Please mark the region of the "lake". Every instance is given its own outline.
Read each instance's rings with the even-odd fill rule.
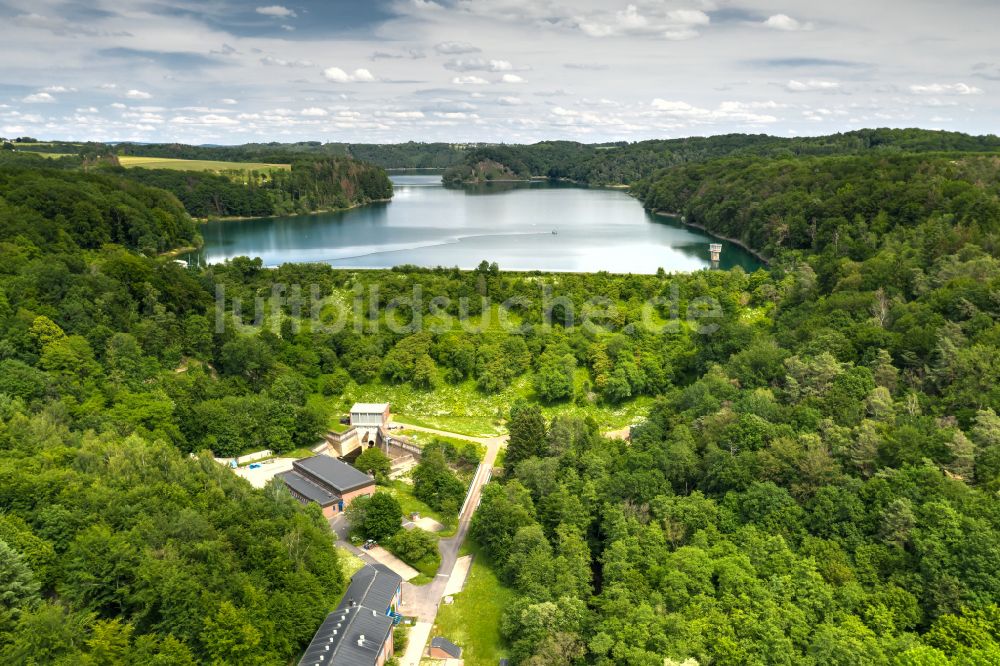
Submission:
[[[325,262],[337,267],[386,268],[402,264],[474,268],[483,260],[498,263],[501,269],[581,272],[654,273],[661,267],[670,272],[694,271],[711,266],[708,243],[722,242],[721,269],[740,266],[751,272],[762,263],[736,244],[717,240],[674,219],[647,213],[638,201],[622,190],[581,187],[550,182],[498,183],[460,188],[444,188],[438,175],[393,174],[394,200],[334,213],[205,223],[201,229],[205,242],[203,249],[184,258],[200,263],[219,263],[237,256],[260,257],[268,267],[291,262]]]

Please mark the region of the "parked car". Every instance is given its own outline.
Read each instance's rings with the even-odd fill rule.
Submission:
[[[348,416],[342,416],[339,420],[340,424],[345,425],[350,425],[350,417]]]
[[[369,550],[374,547],[377,546],[377,542],[372,539],[365,541],[363,547],[365,550]]]

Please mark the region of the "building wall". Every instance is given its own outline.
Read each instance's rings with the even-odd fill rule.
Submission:
[[[334,457],[342,457],[359,447],[361,443],[358,431],[354,428],[342,434],[332,433],[329,434],[327,440],[330,444],[330,451]]]
[[[322,513],[327,518],[333,518],[338,512],[338,502],[322,508]],[[301,495],[286,484],[286,487],[294,498],[301,504],[306,505],[312,501]]]
[[[364,426],[372,426],[376,427],[386,425],[388,422],[390,414],[390,409],[388,405],[382,413],[362,412],[351,412],[350,419],[351,425]]]
[[[387,661],[393,657],[394,653],[393,645],[394,641],[394,627],[391,628],[388,636],[383,646],[383,648],[378,660],[376,661],[377,666],[382,666]]]
[[[452,659],[453,657],[442,649],[435,647],[431,647],[429,650],[429,657],[436,659]]]
[[[346,493],[342,496],[343,508],[346,509],[355,498],[362,496],[374,494],[375,490],[375,483],[373,479],[370,485]],[[335,512],[338,510],[338,507],[334,506]]]

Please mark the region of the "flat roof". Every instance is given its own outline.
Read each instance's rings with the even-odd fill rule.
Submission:
[[[338,608],[350,607],[354,604],[374,609],[384,613],[388,610],[394,597],[402,582],[402,577],[381,563],[365,565],[354,574]]]
[[[293,471],[304,471],[324,484],[341,494],[370,485],[374,485],[374,480],[366,474],[346,463],[330,456],[322,454],[294,461]]]
[[[300,666],[374,666],[391,631],[393,621],[391,617],[372,609],[361,606],[339,609],[329,614],[317,631],[299,663]]]
[[[355,403],[351,409],[351,413],[382,413],[389,407],[389,403]]]
[[[339,501],[339,497],[330,492],[326,489],[314,483],[293,470],[290,470],[285,472],[278,474],[289,488],[309,500],[317,503],[321,506],[329,506]]]

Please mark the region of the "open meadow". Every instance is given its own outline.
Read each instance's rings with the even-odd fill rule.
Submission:
[[[292,167],[288,164],[274,164],[254,162],[239,162],[204,160],[194,160],[124,155],[118,157],[120,164],[127,168],[168,169],[184,171],[215,171],[215,172],[236,170],[241,171],[270,171],[277,170],[288,171]]]

